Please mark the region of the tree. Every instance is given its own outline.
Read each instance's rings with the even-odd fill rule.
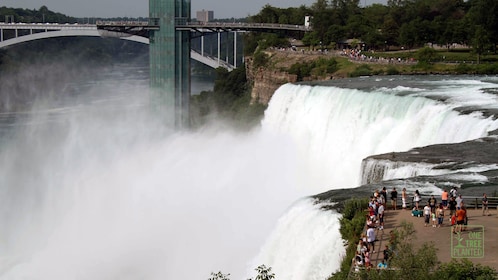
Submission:
[[[480,64],[481,60],[481,56],[489,47],[491,43],[487,33],[483,27],[479,25],[475,27],[475,30],[474,35],[472,39],[472,44],[473,52],[477,54],[477,63]]]
[[[478,279],[483,280],[492,280],[496,279],[496,271],[489,267],[480,265],[481,264],[475,264],[470,261],[466,259],[452,259],[452,261],[448,263],[442,264],[439,269],[435,273],[434,279],[440,279],[457,280],[461,279],[476,280]]]
[[[496,46],[498,42],[498,1],[494,0],[474,0],[470,1],[471,7],[467,14],[473,26],[479,26],[480,32],[481,34],[474,35],[474,40],[480,40],[485,39],[490,41],[489,47],[492,48],[493,52],[496,53]],[[487,39],[483,37],[482,34],[486,34]],[[477,34],[477,28],[476,31]]]
[[[271,272],[271,267],[269,267],[267,268],[264,264],[259,266],[254,270],[256,270],[258,274],[255,279],[256,280],[270,280],[275,278],[275,274]],[[250,278],[249,280],[251,280]]]
[[[420,62],[425,63],[429,63],[433,62],[436,56],[436,51],[432,48],[428,47],[424,47],[417,51],[417,57],[419,61]]]
[[[227,277],[231,274],[223,274],[221,271],[217,273],[211,273],[212,278],[208,278],[208,280],[229,280],[229,277]]]

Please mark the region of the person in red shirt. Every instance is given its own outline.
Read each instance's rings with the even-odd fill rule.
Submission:
[[[456,231],[460,232],[463,230],[464,220],[465,222],[466,211],[461,208],[457,208],[456,215],[456,222],[457,226],[456,227]]]

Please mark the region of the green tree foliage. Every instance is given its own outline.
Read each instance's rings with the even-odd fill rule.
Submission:
[[[266,267],[264,264],[259,266],[255,269],[257,271],[257,275],[255,279],[256,280],[270,280],[275,278],[275,274],[271,272],[271,267]],[[249,280],[251,280],[250,278]]]
[[[475,264],[470,261],[466,259],[452,259],[451,262],[442,264],[439,269],[436,270],[432,279],[437,279],[458,280],[462,279],[471,280],[492,280],[496,279],[496,272],[491,268],[487,266],[483,266],[479,264]]]
[[[257,275],[255,279],[256,280],[270,280],[275,279],[275,274],[270,271],[272,271],[271,267],[266,267],[264,264],[259,266],[255,269],[257,271]],[[212,278],[208,278],[208,280],[229,280],[229,275],[231,274],[224,274],[221,272],[217,272],[219,273],[211,273]],[[252,278],[247,279],[252,280]]]
[[[223,274],[221,271],[217,273],[211,273],[211,276],[213,276],[207,279],[209,280],[228,280],[231,278],[227,277],[231,274]]]
[[[480,25],[477,25],[475,29],[474,35],[471,41],[473,49],[473,52],[477,54],[477,63],[480,64],[481,60],[481,56],[484,54],[487,49],[490,49],[491,44],[490,39],[487,33],[484,28]]]
[[[361,64],[353,71],[348,75],[351,77],[357,77],[364,76],[368,76],[373,74],[372,70],[370,66],[365,64]]]
[[[305,16],[311,14],[311,10],[303,5],[297,8],[278,8],[267,4],[262,9],[259,13],[248,18],[248,22],[253,23],[268,23],[281,24],[302,25],[304,24]],[[245,36],[244,37],[244,52],[246,55],[250,55],[258,48],[265,49],[271,46],[276,47],[291,47],[288,38],[291,37],[301,39],[302,34],[298,33],[284,33],[281,32],[277,33],[251,33]]]
[[[51,11],[45,6],[40,7],[38,10],[33,9],[33,10],[17,8],[9,8],[4,6],[0,8],[0,20],[4,20],[5,16],[13,16],[13,22],[36,23],[76,23],[78,19],[71,17],[58,13]]]
[[[347,241],[346,255],[341,263],[341,267],[339,271],[333,274],[330,279],[347,279],[351,266],[351,260],[354,256],[356,249],[356,245],[365,226],[365,214],[364,210],[367,209],[368,203],[368,199],[363,199],[353,198],[346,201],[340,206],[339,211],[342,215],[340,219],[340,232],[343,239]]]
[[[251,104],[251,98],[249,89],[247,83],[245,67],[241,66],[230,72],[223,68],[216,69],[216,78],[213,91],[204,91],[200,94],[191,97],[191,117],[194,127],[198,127],[208,123],[211,118],[220,118],[230,121],[239,128],[249,128],[259,123],[267,106],[257,103]]]
[[[252,17],[252,22],[263,22],[301,24],[305,15],[310,15],[313,28],[312,32],[306,33],[302,39],[303,43],[314,48],[320,45],[327,46],[347,40],[356,38],[366,43],[367,48],[375,50],[390,50],[392,47],[398,49],[402,47],[409,49],[422,47],[428,43],[438,44],[450,48],[454,43],[471,45],[477,54],[484,54],[490,51],[495,53],[498,41],[498,0],[389,0],[387,5],[375,4],[364,7],[359,6],[361,1],[355,0],[316,0],[310,8],[302,7],[298,9],[281,9],[266,5],[259,14]],[[256,45],[258,41],[267,45],[283,44],[269,39],[263,40],[259,37],[250,46]]]
[[[432,280],[449,279],[453,280],[462,279],[467,279],[471,280],[476,279],[496,279],[496,271],[487,266],[476,265],[466,259],[458,260],[454,259],[450,262],[441,264],[437,258],[437,249],[435,244],[431,242],[424,242],[416,250],[413,245],[417,242],[414,228],[412,223],[402,222],[402,224],[391,232],[392,235],[389,246],[391,251],[392,257],[389,261],[388,269],[377,269],[363,270],[358,273],[359,279],[379,280],[392,279],[394,280],[399,279],[414,280],[423,279]]]
[[[253,67],[257,68],[261,67],[265,67],[268,63],[269,61],[269,57],[265,52],[261,51],[258,51],[254,53],[253,58]]]
[[[483,34],[487,35],[486,41],[488,39],[490,43],[486,49],[490,49],[496,54],[496,46],[498,43],[498,1],[492,0],[469,0],[470,5],[470,9],[466,15],[468,17],[469,21],[473,27],[480,27],[472,29],[476,31],[470,37],[475,39],[473,41],[483,39]]]
[[[417,57],[419,62],[425,63],[429,63],[434,61],[436,55],[436,51],[432,48],[428,47],[426,47],[419,49],[417,52]]]
[[[329,59],[322,58],[309,62],[296,63],[291,66],[288,71],[291,74],[297,75],[297,80],[302,81],[306,77],[315,76],[320,77],[324,77],[328,74],[331,74],[335,72],[339,69],[337,61],[334,59]]]

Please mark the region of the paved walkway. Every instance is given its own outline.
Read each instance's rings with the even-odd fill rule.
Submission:
[[[458,238],[458,234],[451,233],[451,224],[448,219],[449,210],[445,211],[445,220],[440,228],[430,226],[424,227],[424,218],[420,217],[413,217],[410,210],[386,210],[384,231],[380,230],[376,231],[378,241],[375,245],[376,253],[372,254],[371,261],[375,267],[383,258],[383,249],[388,243],[390,230],[400,226],[403,220],[413,223],[415,231],[416,239],[414,239],[416,250],[422,242],[432,241],[438,249],[438,259],[442,262],[449,262],[453,257],[472,256],[484,256],[477,258],[467,258],[473,262],[492,267],[498,270],[498,211],[495,209],[490,210],[491,216],[482,216],[482,210],[469,209],[468,212],[468,230],[463,232],[460,236],[461,240],[459,245]],[[483,236],[484,243],[478,241],[482,239]],[[485,249],[481,252],[479,248]]]

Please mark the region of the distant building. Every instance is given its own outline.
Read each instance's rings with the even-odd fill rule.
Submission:
[[[197,11],[196,14],[197,21],[202,22],[208,22],[213,21],[214,17],[214,12],[212,11],[207,11],[203,10],[201,11]]]
[[[306,28],[310,28],[311,26],[311,21],[312,17],[307,15],[305,16],[305,20],[304,24]]]

